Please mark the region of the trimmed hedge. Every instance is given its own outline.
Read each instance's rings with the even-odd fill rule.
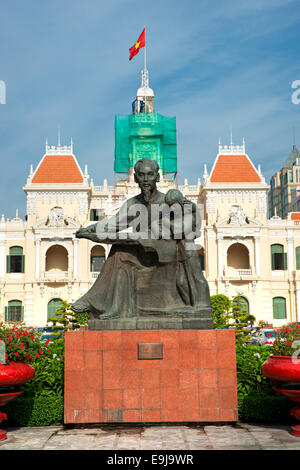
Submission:
[[[36,397],[18,397],[10,402],[2,408],[3,412],[7,413],[8,420],[4,422],[7,426],[36,426],[59,425],[63,423],[64,407],[64,401],[63,396],[50,396],[44,397],[38,396]]]
[[[290,411],[296,404],[286,397],[279,395],[254,394],[252,395],[248,395],[239,400],[238,412],[239,414],[239,420],[243,422],[253,423],[276,424],[290,424],[295,423],[295,418],[291,416]]]

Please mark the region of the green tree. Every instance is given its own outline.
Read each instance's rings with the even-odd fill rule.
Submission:
[[[222,294],[212,295],[210,299],[211,301],[213,320],[213,327],[216,329],[224,328],[228,327],[232,318],[231,312],[232,304],[231,300],[226,296]]]
[[[249,314],[248,306],[244,298],[240,296],[236,296],[232,301],[232,316],[234,320],[233,326],[235,327],[236,333],[236,338],[246,340],[250,338],[250,327],[249,322],[255,322],[255,317]]]
[[[71,309],[71,304],[66,301],[62,301],[60,306],[56,310],[56,315],[48,319],[48,322],[52,322],[53,326],[53,331],[52,336],[57,338],[61,337],[64,332],[77,329],[81,326],[86,326],[88,322],[89,318],[89,314],[86,312],[78,314],[73,312]]]

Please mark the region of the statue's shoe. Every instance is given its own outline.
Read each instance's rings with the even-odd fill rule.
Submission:
[[[71,305],[71,310],[75,313],[81,313],[88,312],[90,308],[90,307],[88,303],[86,303],[80,299],[76,301]]]
[[[118,312],[107,312],[105,313],[100,315],[99,319],[108,319],[113,318],[120,317],[120,313]]]

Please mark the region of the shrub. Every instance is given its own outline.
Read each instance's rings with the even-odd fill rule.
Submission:
[[[274,395],[273,387],[273,383],[262,374],[261,369],[262,365],[272,352],[268,346],[254,346],[250,344],[241,344],[237,340],[236,352],[237,374],[237,385],[238,395],[240,399],[252,393],[265,393],[270,395]]]
[[[256,423],[281,424],[289,424],[294,422],[294,418],[289,414],[293,406],[292,402],[288,398],[278,394],[274,395],[269,395],[260,393],[258,394],[252,394],[245,396],[239,400],[239,406],[238,410],[239,418],[242,422]]]
[[[2,409],[7,415],[8,419],[5,423],[6,426],[36,426],[59,425],[63,422],[64,405],[62,396],[55,396],[55,395],[44,397],[40,396],[32,397],[25,397],[21,396],[16,398],[3,407]]]
[[[24,384],[22,388],[26,397],[38,397],[63,396],[64,386],[64,339],[57,339],[48,345],[50,349],[50,354],[40,356],[37,361],[32,362],[32,364],[35,369],[35,376],[29,381]]]

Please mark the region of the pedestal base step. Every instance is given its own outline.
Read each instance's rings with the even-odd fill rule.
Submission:
[[[97,319],[89,320],[88,325],[88,330],[100,331],[107,330],[172,330],[199,329],[208,330],[213,328],[213,322],[211,318],[206,318],[192,317],[188,318],[178,317],[135,317],[131,318],[115,318]]]

